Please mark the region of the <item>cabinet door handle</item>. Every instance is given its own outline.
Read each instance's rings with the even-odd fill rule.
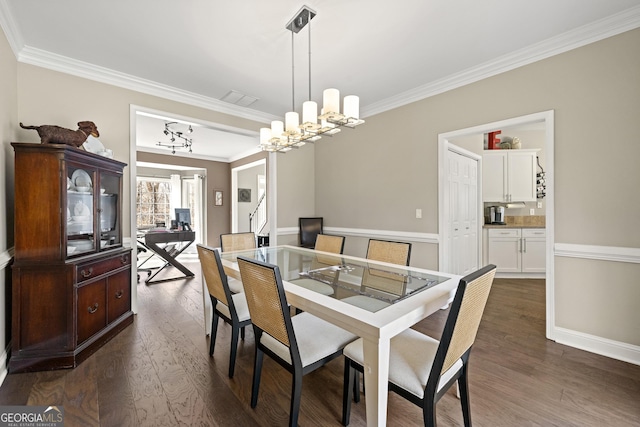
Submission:
[[[87,270],[81,270],[81,274],[83,278],[87,278],[91,276],[93,273],[93,268],[91,267]]]
[[[100,304],[96,303],[92,306],[90,306],[88,307],[88,311],[90,314],[94,314],[98,309],[99,305]]]
[[[128,263],[129,261],[129,256],[127,255],[123,255],[121,258],[121,262],[123,265]]]
[[[115,298],[117,299],[121,299],[124,293],[123,290],[118,290],[115,294]]]
[[[525,253],[527,252],[526,247],[526,239],[522,239],[523,241],[523,252]]]

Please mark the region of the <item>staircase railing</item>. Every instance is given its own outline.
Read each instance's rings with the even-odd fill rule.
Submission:
[[[254,232],[255,234],[259,234],[265,226],[267,222],[266,207],[266,193],[263,193],[258,202],[256,207],[253,212],[249,214],[249,225],[250,231]]]

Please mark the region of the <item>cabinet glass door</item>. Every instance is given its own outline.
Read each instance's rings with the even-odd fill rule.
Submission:
[[[95,251],[96,247],[94,239],[94,205],[95,171],[83,165],[67,162],[67,200],[66,213],[67,247],[67,257],[70,257]]]
[[[100,250],[106,250],[110,248],[122,246],[120,228],[120,220],[119,216],[120,210],[120,188],[121,176],[103,171],[99,172],[99,178],[100,188],[96,191],[99,193],[98,208],[97,210],[99,219],[100,241]]]

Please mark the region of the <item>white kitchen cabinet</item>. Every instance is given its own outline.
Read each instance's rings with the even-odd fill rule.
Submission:
[[[522,273],[544,273],[546,270],[546,229],[522,229],[521,251],[522,257]]]
[[[521,228],[512,228],[508,229],[489,229],[489,250],[488,259],[489,263],[497,266],[496,272],[515,273],[520,273],[522,269],[521,264],[520,246],[521,232]]]
[[[546,230],[538,228],[493,228],[488,230],[488,263],[497,265],[496,273],[545,273],[546,247]]]
[[[536,159],[537,149],[520,149],[518,150],[484,150],[483,155],[483,202],[523,202],[536,200]]]

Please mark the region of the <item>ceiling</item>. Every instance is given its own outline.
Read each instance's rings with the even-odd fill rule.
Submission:
[[[292,107],[292,53],[295,60],[295,108],[299,111],[311,88],[311,98],[320,102],[323,88],[336,87],[344,94],[360,95],[362,118],[517,67],[640,26],[640,0],[448,0],[405,0],[398,2],[375,0],[244,0],[240,1],[194,0],[183,2],[164,0],[106,1],[68,0],[0,0],[0,23],[19,61],[25,62],[264,122],[283,117]],[[257,143],[257,133],[246,134],[234,142],[225,141],[235,130],[224,128],[221,143],[206,135],[196,144],[194,131],[194,150],[222,159],[233,159]],[[309,32],[307,27],[294,36],[284,27],[304,4],[318,13],[311,23],[311,79],[309,75]],[[246,108],[220,100],[231,90],[258,99]],[[163,119],[156,126],[146,122],[139,127],[163,130]],[[202,133],[216,124],[203,123]],[[155,141],[159,138],[150,135],[142,140]]]

